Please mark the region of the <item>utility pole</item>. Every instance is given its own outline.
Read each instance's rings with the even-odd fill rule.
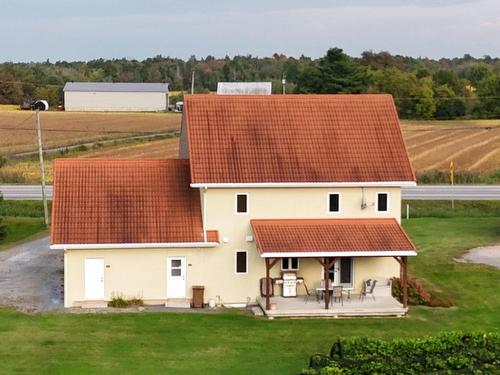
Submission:
[[[194,94],[194,82],[195,76],[195,72],[193,69],[192,73],[191,84],[191,94]]]
[[[44,217],[45,225],[48,226],[49,224],[48,206],[45,191],[45,179],[44,162],[43,158],[42,139],[40,121],[40,111],[37,107],[36,112],[36,123],[38,142],[39,157],[41,177],[42,197],[44,209]]]
[[[286,75],[287,74],[283,73],[282,78],[282,94],[285,95],[286,93]]]

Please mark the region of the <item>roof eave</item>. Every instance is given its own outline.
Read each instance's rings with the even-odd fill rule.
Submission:
[[[375,182],[276,182],[230,183],[192,183],[189,185],[193,188],[285,188],[308,187],[413,187],[418,184],[414,181],[377,181]]]
[[[417,252],[414,250],[378,250],[376,251],[302,251],[283,251],[263,252],[259,255],[263,258],[286,258],[290,257],[307,258],[341,257],[384,257],[407,256],[417,256]]]
[[[50,245],[50,249],[55,250],[88,250],[111,249],[139,249],[162,248],[209,248],[218,246],[219,242],[171,242],[167,243],[116,243],[94,244],[54,244]]]

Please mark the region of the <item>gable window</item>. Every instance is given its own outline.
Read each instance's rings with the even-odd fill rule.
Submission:
[[[248,194],[236,194],[236,213],[247,213],[248,211]]]
[[[236,251],[236,261],[235,259],[236,265],[236,273],[239,274],[243,274],[247,273],[248,270],[247,253],[246,251]]]
[[[282,270],[295,271],[297,271],[299,268],[299,259],[295,257],[291,258],[282,258]]]
[[[340,212],[340,194],[338,193],[329,193],[328,196],[328,209],[330,213],[336,213]]]
[[[380,212],[388,212],[388,193],[377,193],[377,211]]]

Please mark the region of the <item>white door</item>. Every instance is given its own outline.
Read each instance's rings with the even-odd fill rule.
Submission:
[[[185,257],[168,257],[167,262],[167,298],[186,298],[186,262]]]
[[[86,258],[85,261],[85,300],[104,300],[104,258]]]

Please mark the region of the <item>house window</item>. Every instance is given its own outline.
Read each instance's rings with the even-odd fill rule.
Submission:
[[[248,269],[247,258],[247,252],[245,251],[237,251],[236,254],[236,273],[238,274],[242,274],[247,273]]]
[[[248,211],[248,194],[236,194],[236,212],[239,213],[247,213]]]
[[[297,271],[299,268],[299,259],[295,257],[291,258],[282,258],[282,270],[290,270]]]
[[[380,212],[388,212],[388,193],[377,193],[377,211]]]
[[[340,212],[340,194],[336,193],[329,193],[328,198],[329,196],[328,205],[329,209],[328,207],[330,213],[335,213]]]

